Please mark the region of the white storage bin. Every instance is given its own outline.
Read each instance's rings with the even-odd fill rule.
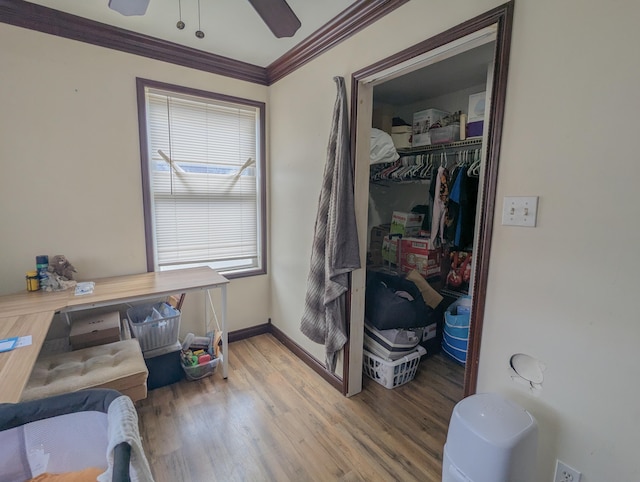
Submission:
[[[450,114],[449,112],[431,108],[414,113],[413,117],[412,134],[413,132],[412,141],[413,147],[428,145],[433,143],[429,129],[434,123],[438,122],[444,117]]]
[[[127,310],[127,316],[132,333],[138,341],[143,352],[174,344],[178,341],[178,337],[180,324],[180,312],[165,302],[155,304],[135,306]],[[163,316],[152,319],[148,319],[154,309]]]
[[[536,482],[537,422],[531,414],[513,402],[493,393],[473,395],[462,400],[455,406],[450,423],[444,451],[442,482]]]

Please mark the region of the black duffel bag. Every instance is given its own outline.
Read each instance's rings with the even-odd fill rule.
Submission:
[[[432,309],[424,303],[423,297],[415,284],[402,276],[383,272],[368,272],[367,277],[365,300],[365,316],[371,325],[380,330],[421,327],[427,325]],[[410,300],[398,294],[398,292],[406,292],[414,299]]]

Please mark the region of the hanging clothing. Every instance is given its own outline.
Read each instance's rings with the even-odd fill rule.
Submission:
[[[350,142],[345,83],[343,77],[334,77],[338,91],[334,107],[332,124],[316,220],[304,311],[301,323],[301,331],[313,341],[325,345],[326,369],[335,372],[337,355],[347,341],[344,296],[348,288],[348,273],[360,267],[360,261],[353,193],[353,175],[350,154]]]
[[[461,207],[461,211],[459,227],[459,234],[456,230],[456,245],[465,248],[473,245],[475,228],[479,183],[479,178],[465,175],[461,188],[461,196],[460,201]]]
[[[448,170],[443,166],[439,166],[436,177],[435,194],[433,205],[433,209],[431,229],[431,241],[435,247],[439,247],[442,243],[444,233],[447,207],[449,197],[448,180],[449,175]]]
[[[451,176],[449,182],[450,188],[449,199],[447,205],[447,211],[445,223],[444,239],[451,242],[454,242],[456,235],[456,231],[460,221],[461,206],[460,205],[460,187],[463,179],[461,179],[467,175],[462,168],[456,167]]]

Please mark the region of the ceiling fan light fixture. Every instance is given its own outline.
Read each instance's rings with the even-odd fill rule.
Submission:
[[[179,30],[183,30],[185,28],[185,24],[182,20],[181,7],[181,0],[178,0],[179,10],[179,20],[176,24],[176,26]]]
[[[200,10],[200,0],[198,0],[198,29],[195,33],[195,36],[199,39],[200,39],[204,38],[205,34],[204,33],[201,29],[200,22],[201,11]]]
[[[109,8],[116,11],[125,16],[130,16],[143,15],[145,14],[150,1],[151,0],[109,0],[108,4]]]

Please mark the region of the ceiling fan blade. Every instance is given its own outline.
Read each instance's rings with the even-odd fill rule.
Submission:
[[[109,0],[108,7],[126,16],[141,15],[145,15],[150,0]]]
[[[277,38],[292,37],[301,26],[300,21],[285,0],[248,0],[258,13],[265,23]]]

